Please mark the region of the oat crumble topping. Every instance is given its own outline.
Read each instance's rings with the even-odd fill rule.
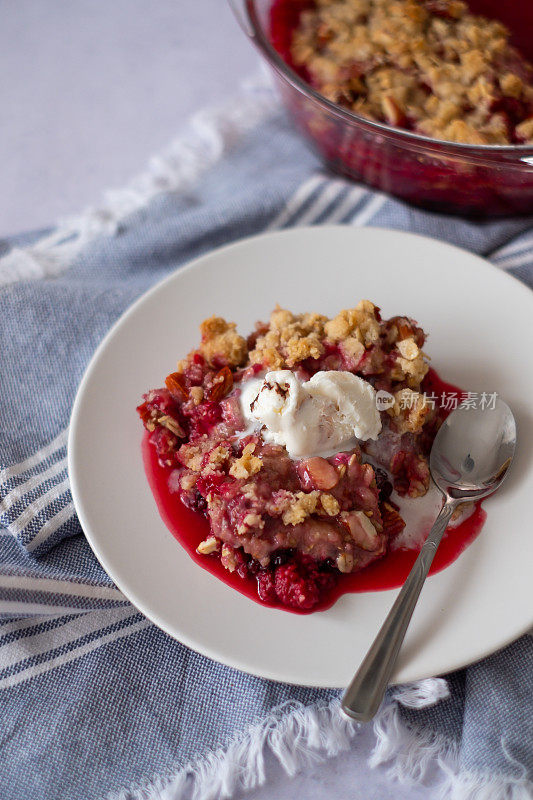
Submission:
[[[270,323],[265,332],[259,335],[254,349],[250,352],[249,356],[251,363],[258,363],[266,365],[272,370],[292,367],[308,358],[319,358],[323,352],[323,346],[321,342],[324,330],[324,324],[327,318],[317,314],[304,314],[296,315],[278,306],[271,314]]]
[[[255,443],[249,443],[244,448],[242,456],[238,459],[234,459],[231,467],[229,471],[232,476],[238,479],[245,479],[254,475],[260,471],[263,465],[261,459],[253,455],[256,446]]]
[[[245,360],[247,352],[246,341],[243,337],[236,333],[236,323],[228,323],[222,318],[213,316],[201,323],[201,331],[202,339],[199,350],[209,364],[220,365],[238,366]]]
[[[372,120],[410,129],[436,139],[477,145],[502,145],[533,142],[533,68],[509,43],[509,30],[500,22],[469,13],[467,4],[456,0],[314,0],[312,7],[302,12],[293,36],[291,52],[295,67],[302,69],[312,85],[328,99]]]
[[[292,496],[292,501],[286,510],[282,515],[283,524],[295,526],[305,521],[305,519],[315,512],[319,501],[320,493],[315,490],[308,493],[300,492]]]

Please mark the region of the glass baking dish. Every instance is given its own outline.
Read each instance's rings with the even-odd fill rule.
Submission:
[[[285,41],[283,28],[277,19],[273,30],[271,16],[273,0],[230,0],[245,31],[270,66],[282,99],[297,128],[327,166],[337,172],[428,209],[474,216],[497,216],[529,213],[533,211],[533,145],[469,145],[446,142],[367,120],[327,100],[304,81],[289,65],[289,33],[294,21],[290,16],[298,13],[310,0],[292,0],[284,6],[288,15]],[[476,12],[482,11],[477,1]]]

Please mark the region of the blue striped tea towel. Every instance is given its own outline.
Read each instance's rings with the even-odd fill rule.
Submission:
[[[381,194],[324,173],[287,124],[269,90],[259,87],[223,108],[201,113],[186,136],[177,140],[125,189],[108,194],[102,205],[63,222],[56,230],[0,241],[1,396],[0,401],[0,799],[6,800],[94,800],[113,797],[124,800],[227,797],[267,780],[264,753],[270,751],[291,774],[311,756],[330,756],[357,745],[357,727],[339,716],[337,692],[275,684],[217,664],[167,637],[131,606],[101,568],[85,540],[73,508],[66,465],[67,426],[75,391],[91,354],[113,322],[146,289],[185,262],[221,244],[267,229],[331,222],[407,229],[449,241],[488,257],[531,287],[533,276],[533,230],[525,219],[475,223],[421,211]],[[504,650],[458,673],[391,690],[374,726],[377,741],[370,763],[388,763],[393,776],[424,782],[424,766],[439,757],[443,798],[531,798],[533,762],[532,642],[525,637]]]

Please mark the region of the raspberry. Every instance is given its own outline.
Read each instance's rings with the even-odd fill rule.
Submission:
[[[163,388],[162,389],[152,390],[143,396],[144,402],[137,409],[143,421],[147,411],[159,412],[162,414],[172,416],[177,418],[179,407],[175,400],[167,389]]]
[[[274,603],[278,600],[274,583],[274,577],[273,572],[269,569],[261,569],[256,576],[257,580],[257,590],[259,598],[264,602]]]
[[[217,402],[208,401],[202,403],[189,413],[191,421],[191,427],[196,435],[210,432],[213,426],[221,420],[222,416],[221,405]]]
[[[220,494],[224,487],[224,482],[227,480],[225,475],[220,472],[213,472],[212,474],[205,477],[198,478],[196,486],[200,494],[206,499],[209,494],[214,495]]]
[[[150,434],[150,442],[155,447],[160,464],[164,466],[173,466],[176,462],[176,449],[178,445],[178,441],[176,436],[165,428],[157,428]]]
[[[260,568],[256,573],[258,597],[264,602],[279,603],[303,611],[311,610],[319,601],[321,594],[330,590],[336,582],[337,577],[333,565],[327,562],[318,563],[308,556],[299,554],[289,549],[277,551],[272,560],[272,566],[268,568]]]
[[[274,582],[275,590],[279,600],[284,604],[299,609],[306,610],[310,609],[318,603],[319,599],[318,571],[315,562],[307,556],[300,556],[299,558],[275,568]]]

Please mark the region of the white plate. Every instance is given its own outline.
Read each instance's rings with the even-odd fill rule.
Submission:
[[[398,314],[413,316],[429,333],[428,352],[442,377],[471,391],[496,391],[510,404],[517,417],[519,433],[516,461],[503,488],[485,503],[488,518],[481,535],[450,567],[427,580],[409,629],[394,678],[398,683],[447,672],[485,656],[526,631],[533,624],[531,586],[533,473],[530,466],[533,332],[531,291],[475,255],[427,238],[388,230],[317,227],[256,236],[216,251],[175,272],[134,304],[102,342],[87,370],[73,408],[69,441],[69,470],[75,506],[88,541],[107,572],[133,604],[170,635],[207,656],[259,676],[306,685],[341,687],[350,680],[396,596],[396,590],[344,595],[329,611],[303,616],[263,607],[227,586],[194,563],[167,530],[158,513],[143,470],[140,447],[142,431],[135,409],[144,391],[160,385],[179,359],[197,343],[199,321],[215,313],[237,322],[242,333],[250,331],[256,319],[266,319],[276,302],[295,311],[318,311],[330,315],[367,297],[379,305],[386,317]]]

